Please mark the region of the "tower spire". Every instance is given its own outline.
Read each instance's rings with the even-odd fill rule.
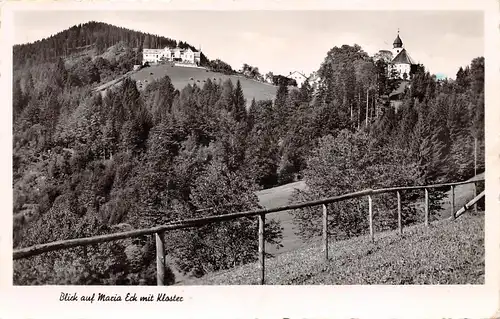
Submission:
[[[393,43],[393,48],[402,48],[403,44],[401,39],[399,35],[399,27],[398,29],[398,33],[396,38]]]

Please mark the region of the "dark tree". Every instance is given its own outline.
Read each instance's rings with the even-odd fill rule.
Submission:
[[[246,119],[246,102],[242,88],[239,80],[237,80],[236,87],[233,92],[234,96],[233,107],[233,113],[234,117],[238,122],[243,121]]]

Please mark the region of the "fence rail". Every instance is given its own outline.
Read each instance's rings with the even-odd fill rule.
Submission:
[[[265,243],[264,238],[265,216],[272,213],[288,210],[317,206],[322,206],[323,238],[322,243],[325,257],[328,261],[328,213],[326,205],[337,202],[367,196],[369,205],[369,221],[370,239],[374,240],[372,201],[372,196],[385,193],[397,192],[398,230],[402,235],[401,206],[401,192],[407,190],[425,190],[425,225],[429,226],[429,189],[451,187],[451,219],[457,218],[471,207],[476,205],[478,200],[484,197],[484,191],[455,213],[455,200],[454,193],[456,185],[474,184],[474,195],[477,194],[477,182],[483,182],[485,178],[459,182],[417,186],[408,186],[377,189],[368,189],[360,191],[318,200],[266,209],[261,209],[221,215],[177,221],[164,225],[149,228],[83,238],[57,241],[13,250],[13,260],[27,258],[47,252],[68,249],[74,247],[83,246],[148,235],[154,235],[156,243],[157,267],[157,285],[165,285],[165,271],[166,263],[164,233],[168,231],[202,226],[211,223],[258,216],[259,262],[260,284],[265,284]]]

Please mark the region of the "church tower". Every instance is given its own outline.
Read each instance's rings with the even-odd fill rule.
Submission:
[[[393,47],[392,51],[393,55],[393,58],[390,64],[390,72],[395,70],[398,74],[399,77],[405,80],[409,79],[412,67],[415,63],[406,50],[403,46],[403,43],[399,35],[399,28],[398,33],[396,38],[393,43]]]
[[[403,43],[399,35],[399,30],[398,28],[398,33],[396,38],[393,43],[393,56],[396,57],[403,49]]]

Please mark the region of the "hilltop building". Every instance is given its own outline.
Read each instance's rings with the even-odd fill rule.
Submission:
[[[374,57],[374,61],[383,60],[388,64],[388,70],[389,76],[394,76],[391,72],[396,71],[395,77],[401,79],[397,88],[388,95],[381,96],[382,100],[386,101],[386,103],[394,108],[397,112],[403,102],[404,95],[411,85],[409,80],[411,75],[415,68],[416,64],[405,48],[402,41],[398,29],[398,33],[394,41],[392,50],[380,50]]]
[[[304,72],[300,72],[294,71],[289,74],[288,78],[290,78],[296,81],[298,87],[300,88],[304,82],[309,78],[302,73]]]
[[[165,47],[164,49],[143,49],[143,63],[147,62],[152,63],[159,63],[160,61],[179,62],[194,64],[198,65],[200,63],[201,51],[192,50],[191,48],[183,49],[178,47],[174,48]]]
[[[397,36],[393,43],[392,53],[394,57],[389,65],[389,71],[393,70],[397,70],[398,77],[405,80],[410,78],[410,74],[412,67],[415,63],[405,48],[404,49],[403,43],[399,35],[399,29]]]

